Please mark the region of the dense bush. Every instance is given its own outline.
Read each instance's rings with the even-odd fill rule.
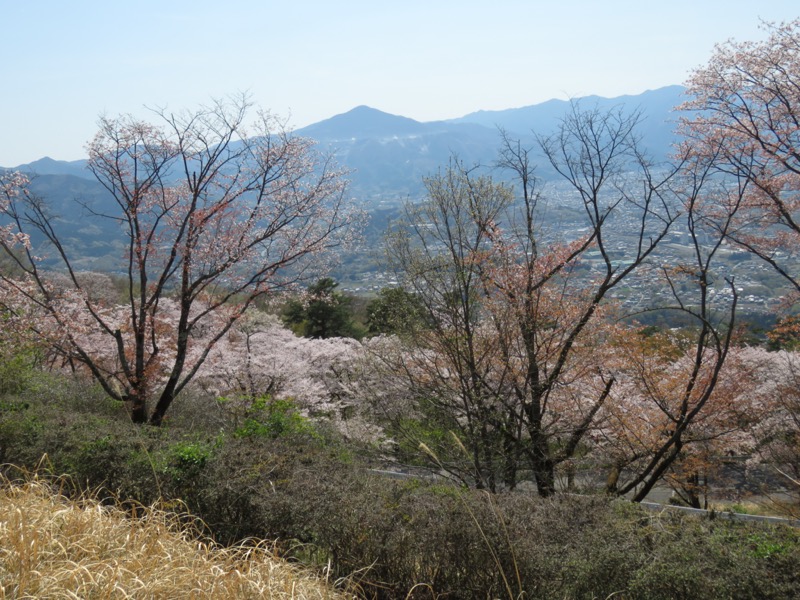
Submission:
[[[370,565],[363,585],[380,597],[406,597],[415,582],[427,584],[417,589],[419,597],[429,597],[431,591],[459,598],[502,597],[559,598],[596,598],[614,594],[635,598],[794,598],[800,591],[796,577],[800,556],[796,531],[787,529],[777,530],[722,521],[705,521],[673,515],[651,515],[623,502],[611,502],[601,497],[562,497],[548,501],[519,494],[493,495],[413,482],[396,482],[354,475],[344,480],[319,477],[296,484],[291,505],[293,514],[314,531],[314,543],[328,550],[335,565],[346,573]]]
[[[5,462],[69,473],[80,487],[102,488],[146,504],[160,498],[168,505],[178,499],[203,521],[219,542],[229,543],[249,537],[278,539],[285,555],[331,569],[335,577],[356,574],[366,597],[427,598],[437,595],[452,598],[601,598],[612,596],[623,598],[784,598],[800,596],[800,541],[796,530],[647,512],[634,505],[601,497],[565,496],[546,501],[522,494],[491,495],[418,479],[393,480],[369,471],[357,452],[301,420],[287,403],[256,407],[252,429],[222,421],[213,414],[214,399],[191,398],[180,404],[194,409],[178,413],[161,428],[133,426],[100,392],[69,381],[40,376],[31,386],[0,398],[0,444]]]

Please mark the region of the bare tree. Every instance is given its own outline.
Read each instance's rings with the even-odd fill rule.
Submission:
[[[500,455],[501,439],[494,422],[501,418],[495,391],[490,383],[495,367],[492,345],[480,323],[484,291],[481,276],[484,261],[490,260],[493,226],[514,199],[510,189],[484,176],[476,176],[455,159],[446,171],[425,180],[428,196],[426,202],[416,205],[407,205],[404,223],[389,236],[387,246],[391,265],[405,280],[428,314],[428,326],[414,331],[412,351],[397,365],[408,378],[416,396],[428,398],[457,430],[470,454],[471,463],[468,475],[478,487],[495,490],[496,463]],[[457,474],[457,464],[449,469]]]

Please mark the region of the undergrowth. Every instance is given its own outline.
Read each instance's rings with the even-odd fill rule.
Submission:
[[[223,546],[235,548],[242,540],[275,539],[269,551],[301,562],[333,579],[348,578],[365,598],[643,598],[647,599],[766,598],[800,597],[800,542],[797,529],[647,512],[627,502],[596,496],[561,496],[546,500],[520,493],[492,495],[438,481],[389,479],[371,472],[363,451],[302,419],[289,404],[257,406],[248,416],[266,426],[241,429],[244,421],[228,422],[215,410],[215,399],[180,398],[172,418],[160,428],[134,426],[97,391],[68,381],[44,380],[35,386],[0,397],[0,452],[5,462],[57,475],[67,472],[78,488],[102,490],[101,504],[120,507],[115,498],[125,499],[124,509],[159,502],[161,506],[201,518],[191,526]],[[225,569],[217,570],[219,578],[227,577]]]

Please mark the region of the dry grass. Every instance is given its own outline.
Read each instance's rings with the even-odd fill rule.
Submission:
[[[202,599],[293,598],[344,598],[331,585],[275,557],[266,545],[222,549],[200,539],[183,518],[157,509],[143,509],[143,517],[132,519],[120,506],[106,506],[91,497],[73,501],[54,491],[54,487],[34,478],[22,483],[12,484],[5,480],[0,481],[0,598],[75,599],[163,598]]]

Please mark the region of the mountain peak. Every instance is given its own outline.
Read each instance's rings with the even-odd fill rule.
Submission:
[[[299,134],[322,141],[375,137],[421,134],[428,129],[426,125],[410,118],[399,116],[384,112],[366,105],[359,105],[344,113],[336,115],[328,119],[298,130]]]
[[[371,113],[390,114],[367,105],[359,105],[348,111],[342,114],[365,113]]]
[[[30,163],[19,165],[13,169],[32,174],[69,175],[91,179],[93,176],[86,166],[88,161],[84,160],[68,161],[54,159],[49,156],[46,156]]]

